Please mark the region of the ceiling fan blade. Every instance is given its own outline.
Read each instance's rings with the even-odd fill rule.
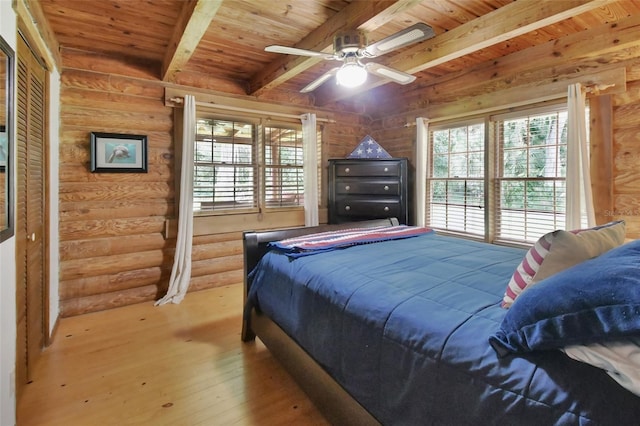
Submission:
[[[397,83],[405,85],[413,82],[416,78],[416,76],[379,64],[371,62],[365,65],[365,69],[369,72],[380,77],[385,78],[392,80]]]
[[[333,55],[322,52],[315,51],[290,47],[275,45],[272,45],[265,47],[265,51],[269,52],[296,55],[314,57],[321,57],[325,59],[333,59]]]
[[[364,56],[371,57],[375,57],[387,53],[405,46],[431,38],[435,36],[435,34],[432,28],[426,24],[422,23],[418,23],[409,27],[390,36],[376,42],[366,47],[363,51]]]
[[[328,71],[324,74],[300,90],[301,93],[306,93],[310,92],[314,90],[336,74],[339,69],[340,68],[336,67]]]

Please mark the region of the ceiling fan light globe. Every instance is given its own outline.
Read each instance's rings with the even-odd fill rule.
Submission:
[[[341,67],[338,71],[336,75],[337,84],[346,87],[351,88],[356,87],[362,85],[366,81],[367,77],[367,71],[360,65],[351,63],[347,63]]]

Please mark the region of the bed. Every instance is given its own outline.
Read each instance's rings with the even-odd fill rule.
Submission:
[[[258,336],[288,370],[332,424],[437,425],[513,424],[524,425],[636,424],[640,418],[640,398],[614,380],[604,369],[570,358],[561,348],[536,345],[537,334],[546,335],[549,324],[535,323],[535,334],[509,333],[506,313],[522,311],[520,299],[508,309],[503,308],[506,287],[528,250],[495,245],[425,231],[409,236],[293,256],[273,243],[305,235],[362,227],[396,227],[398,223],[391,220],[263,232],[245,232],[245,305],[241,338],[248,343]],[[640,244],[636,244],[624,259],[631,259],[629,287],[640,289],[640,281],[636,281]],[[518,296],[523,300],[531,294],[532,305],[542,297],[534,291],[579,266],[554,275]],[[637,338],[636,321],[608,339]],[[625,302],[624,317],[640,318],[639,305]],[[532,320],[530,308],[513,322]],[[583,335],[585,330],[570,329],[570,334]],[[568,337],[572,344],[582,343]]]

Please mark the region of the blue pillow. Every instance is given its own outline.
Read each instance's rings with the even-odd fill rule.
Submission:
[[[630,336],[640,336],[640,239],[613,249],[602,255],[574,266],[543,280],[522,293],[505,315],[498,331],[489,338],[489,342],[501,358],[508,354],[560,348],[569,345],[583,345],[614,340]]]

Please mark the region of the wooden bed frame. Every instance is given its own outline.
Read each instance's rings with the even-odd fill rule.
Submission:
[[[251,342],[257,337],[261,340],[274,356],[292,376],[331,424],[368,425],[377,425],[381,424],[354,399],[303,349],[267,316],[253,310],[249,315],[244,315],[241,338],[245,342]],[[243,233],[244,257],[244,298],[245,304],[251,284],[248,275],[268,251],[267,243],[302,235],[326,231],[362,227],[399,225],[396,218],[333,225],[258,232],[248,231]]]

